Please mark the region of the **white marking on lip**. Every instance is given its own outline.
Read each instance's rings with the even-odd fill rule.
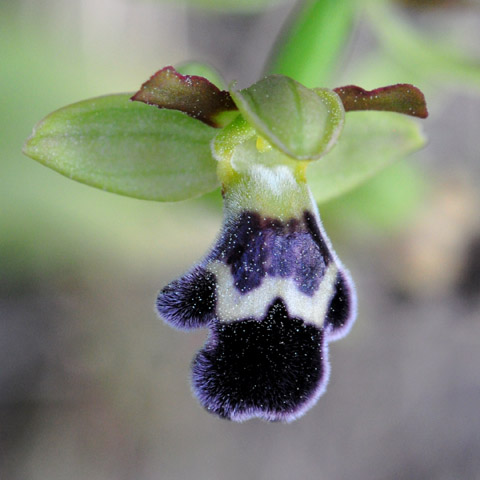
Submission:
[[[216,316],[220,322],[230,322],[248,318],[260,319],[264,318],[273,301],[279,297],[284,301],[290,316],[302,319],[307,323],[322,327],[334,292],[334,287],[338,268],[334,261],[330,263],[322,279],[318,288],[312,296],[307,295],[300,291],[292,277],[287,278],[275,277],[267,275],[263,278],[260,286],[247,293],[241,293],[235,285],[229,266],[220,261],[216,260],[206,265],[206,269],[216,275]]]

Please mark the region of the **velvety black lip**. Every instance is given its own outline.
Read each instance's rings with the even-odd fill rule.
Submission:
[[[214,319],[216,303],[216,282],[215,275],[198,265],[191,271],[179,279],[172,282],[163,289],[158,295],[156,305],[159,314],[173,326],[180,329],[187,329],[203,327],[207,326],[209,322]]]
[[[242,420],[252,417],[260,417],[270,420],[290,420],[302,413],[303,409],[323,386],[326,379],[326,355],[324,351],[323,330],[311,325],[305,324],[301,319],[289,317],[285,304],[281,298],[277,298],[273,302],[263,320],[245,319],[229,323],[216,323],[205,346],[197,355],[193,363],[193,375],[192,379],[194,391],[205,408],[221,417],[236,420]]]
[[[354,306],[352,303],[354,295],[352,292],[352,288],[344,272],[339,271],[336,277],[334,287],[334,294],[331,300],[324,323],[324,327],[327,333],[329,340],[334,340],[342,337],[350,327],[354,313]]]
[[[157,308],[161,316],[170,324],[181,329],[207,327],[211,330],[204,348],[197,353],[192,366],[192,379],[193,389],[201,404],[209,411],[221,417],[237,421],[258,417],[270,421],[291,421],[299,417],[313,405],[325,389],[329,374],[328,342],[343,337],[354,321],[356,306],[355,290],[348,274],[336,257],[315,215],[305,209],[303,216],[285,221],[261,216],[257,213],[246,211],[233,218],[228,219],[216,244],[202,262],[185,275],[162,289],[157,300]],[[238,292],[246,293],[260,286],[266,277],[291,278],[299,294],[314,295],[323,281],[329,264],[335,262],[336,277],[327,278],[334,283],[326,285],[325,292],[332,290],[331,299],[325,299],[326,315],[315,324],[289,314],[289,304],[276,293],[262,301],[257,312],[246,318],[239,313],[227,322],[217,316],[218,279],[213,266],[218,262],[228,268],[234,280],[223,278],[226,295],[238,296]],[[295,291],[289,286],[288,294],[295,296]]]

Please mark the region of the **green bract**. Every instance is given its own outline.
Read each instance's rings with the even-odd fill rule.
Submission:
[[[201,195],[218,187],[223,174],[228,176],[231,153],[238,144],[253,139],[240,150],[245,153],[255,148],[268,155],[252,155],[251,162],[266,161],[270,163],[298,163],[298,172],[303,172],[307,161],[317,160],[307,171],[314,195],[319,202],[340,194],[364,181],[397,158],[423,145],[424,141],[418,126],[413,120],[395,113],[355,113],[348,117],[339,146],[329,155],[321,159],[337,142],[345,121],[345,111],[361,109],[387,109],[412,115],[420,111],[426,113],[424,98],[420,91],[409,85],[397,85],[368,92],[358,87],[350,86],[332,90],[320,88],[309,89],[292,79],[281,75],[271,75],[243,90],[221,90],[204,77],[181,74],[172,67],[166,67],[153,75],[130,100],[128,95],[113,95],[86,100],[55,111],[39,123],[25,145],[24,154],[73,179],[104,190],[137,198],[161,201],[178,201]],[[190,71],[199,71],[199,65],[192,65]],[[215,76],[211,69],[204,69],[211,76]],[[408,90],[410,97],[401,97]],[[241,162],[249,160],[242,155]]]

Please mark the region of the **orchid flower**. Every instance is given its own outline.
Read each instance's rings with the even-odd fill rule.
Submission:
[[[221,185],[224,208],[223,224],[215,244],[199,263],[160,291],[156,304],[158,313],[167,323],[178,329],[208,328],[210,332],[203,348],[197,353],[192,366],[192,388],[199,401],[210,413],[239,422],[255,417],[271,421],[293,421],[311,408],[325,389],[329,376],[328,343],[344,336],[350,329],[356,317],[356,297],[353,281],[333,249],[320,220],[316,201],[330,196],[332,182],[338,194],[371,175],[378,167],[345,168],[345,156],[327,155],[341,139],[346,110],[385,110],[424,118],[427,114],[423,96],[417,88],[403,84],[367,91],[355,86],[309,89],[287,76],[271,75],[245,89],[222,90],[202,76],[181,75],[172,67],[165,67],[152,76],[129,101],[125,96],[109,96],[75,104],[48,115],[37,127],[25,146],[25,153],[55,169],[85,183],[134,197],[172,201],[199,195]],[[316,191],[311,191],[307,182],[309,165],[321,164],[327,174],[317,175]],[[411,123],[397,123],[397,136],[411,128]]]

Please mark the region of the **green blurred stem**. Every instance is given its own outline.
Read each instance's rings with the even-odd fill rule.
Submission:
[[[354,0],[305,0],[300,5],[286,29],[283,38],[280,38],[268,64],[267,73],[282,74],[293,78],[309,88],[317,86],[327,86],[333,75],[338,62],[338,57],[342,49],[348,40],[352,31],[355,14]]]

